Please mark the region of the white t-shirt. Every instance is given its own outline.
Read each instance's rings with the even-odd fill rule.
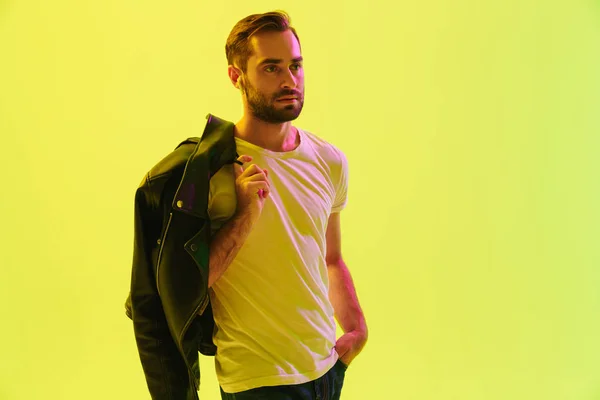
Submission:
[[[219,383],[225,392],[234,393],[262,386],[301,384],[321,377],[336,363],[338,356],[334,349],[336,334],[334,311],[328,296],[329,281],[325,259],[327,222],[331,213],[340,211],[346,206],[348,183],[348,165],[344,154],[337,148],[309,132],[297,128],[300,136],[300,144],[295,150],[286,152],[273,152],[235,137],[238,155],[252,155],[252,163],[268,170],[271,191],[258,220],[231,265],[209,290],[215,324],[213,339],[216,346],[215,367]],[[234,214],[236,199],[233,166],[228,163],[210,179],[209,214],[214,232]]]

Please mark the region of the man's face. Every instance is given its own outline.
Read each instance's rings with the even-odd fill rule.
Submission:
[[[297,59],[301,56],[299,45],[293,33],[289,30],[284,32],[267,32],[252,36],[250,44],[254,46],[254,53],[248,61],[247,75],[240,76],[239,81],[247,111],[254,117],[269,123],[282,123],[294,120],[299,116],[303,107],[304,97],[304,73],[302,61]],[[277,101],[280,97],[297,96],[297,100],[290,102]]]

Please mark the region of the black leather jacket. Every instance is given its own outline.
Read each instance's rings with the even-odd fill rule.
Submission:
[[[200,374],[198,352],[212,357],[217,353],[212,338],[214,322],[208,291],[209,246],[211,235],[211,222],[208,215],[209,180],[223,165],[233,163],[237,157],[233,128],[233,123],[208,114],[208,121],[201,138],[193,137],[184,141],[149,171],[140,184],[135,194],[134,245],[130,292],[125,304],[126,314],[132,320],[138,351],[151,397],[155,400],[199,400]]]

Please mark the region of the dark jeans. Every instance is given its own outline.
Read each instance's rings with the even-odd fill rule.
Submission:
[[[338,359],[335,365],[323,376],[315,380],[302,384],[260,387],[249,390],[236,393],[226,393],[220,389],[222,399],[225,400],[339,400],[341,393],[347,366]]]

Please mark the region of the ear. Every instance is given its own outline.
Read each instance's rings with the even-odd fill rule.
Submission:
[[[240,71],[235,67],[229,64],[228,69],[228,74],[233,85],[237,88],[239,88],[239,81],[241,78],[241,71]]]

